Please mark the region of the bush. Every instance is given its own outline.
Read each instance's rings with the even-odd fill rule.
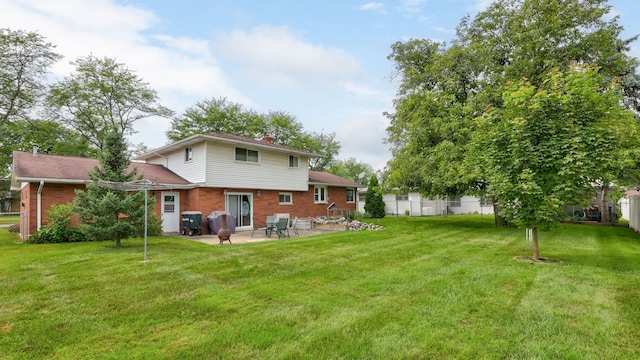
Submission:
[[[50,217],[50,222],[35,233],[31,234],[25,242],[35,244],[48,243],[75,242],[86,241],[85,235],[77,228],[72,226],[71,218],[72,212],[69,205],[53,205],[51,209],[48,213]]]

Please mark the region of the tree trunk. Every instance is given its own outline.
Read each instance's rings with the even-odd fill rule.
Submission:
[[[496,202],[496,198],[492,196],[491,199],[493,207],[494,215],[494,224],[497,229],[500,225],[499,208]]]
[[[540,259],[539,255],[538,238],[538,228],[536,227],[534,227],[532,233],[533,231],[533,249],[534,253],[533,254],[533,258],[535,261],[539,261]]]
[[[600,200],[601,224],[602,223],[608,223],[610,222],[609,215],[609,209],[608,205],[607,198],[609,187],[609,185],[603,185]]]

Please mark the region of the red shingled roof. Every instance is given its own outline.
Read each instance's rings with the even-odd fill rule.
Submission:
[[[309,183],[314,184],[323,184],[340,186],[359,187],[363,187],[363,185],[358,183],[327,172],[309,171]]]
[[[18,182],[42,180],[54,182],[82,183],[89,180],[88,174],[93,171],[96,166],[99,166],[99,160],[92,158],[88,158],[42,154],[35,156],[29,152],[23,152],[13,151],[13,179]],[[134,168],[138,168],[138,175],[144,175],[144,178],[153,181],[164,184],[189,184],[189,182],[168,169],[161,165],[142,163],[131,163],[127,170],[130,171]]]

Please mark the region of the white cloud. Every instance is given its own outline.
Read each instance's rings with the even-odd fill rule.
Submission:
[[[330,82],[349,77],[359,76],[361,71],[358,62],[353,57],[343,50],[335,48],[327,48],[322,45],[317,45],[306,42],[300,36],[286,27],[277,27],[269,25],[261,25],[249,31],[237,30],[227,33],[219,33],[216,37],[216,43],[221,54],[232,59],[235,63],[243,66],[243,72],[254,80],[273,85],[296,86],[311,82]]]
[[[388,121],[382,114],[382,110],[378,111],[362,111],[353,115],[342,123],[336,130],[336,139],[341,143],[341,153],[348,154],[346,157],[354,157],[359,160],[370,165],[376,170],[382,170],[391,156],[388,144],[384,143]]]
[[[88,55],[113,58],[133,71],[158,92],[162,104],[180,113],[186,108],[205,98],[225,96],[234,101],[251,104],[230,82],[213,55],[208,41],[194,38],[177,38],[161,34],[154,34],[154,26],[161,22],[153,12],[133,6],[120,5],[110,0],[95,0],[91,1],[77,0],[55,1],[19,0],[0,0],[0,24],[13,30],[36,31],[56,46],[55,51],[66,57],[51,68],[55,78],[71,75],[74,68],[69,62]],[[137,124],[136,128],[145,130],[143,134],[138,134],[136,142],[143,141],[152,147],[163,145],[165,140],[164,131],[168,128],[169,120],[154,118]]]
[[[384,4],[379,2],[370,2],[360,6],[360,10],[368,11],[369,10],[382,10],[384,6]]]

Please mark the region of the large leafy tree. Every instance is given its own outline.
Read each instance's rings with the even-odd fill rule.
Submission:
[[[78,214],[81,224],[81,229],[89,240],[115,240],[116,246],[121,247],[121,240],[134,236],[140,236],[144,228],[144,199],[145,193],[140,191],[131,193],[114,188],[99,186],[99,181],[115,184],[127,183],[140,178],[137,174],[137,170],[126,172],[130,162],[127,156],[127,146],[121,133],[113,128],[104,138],[104,149],[97,155],[101,165],[95,168],[90,177],[94,182],[87,185],[86,191],[76,190],[76,197],[73,203],[73,210]],[[151,214],[155,203],[151,197],[148,201],[148,213]],[[157,225],[157,220],[151,222]]]
[[[400,80],[398,96],[394,103],[395,111],[387,114],[391,121],[387,130],[393,156],[387,170],[388,186],[416,190],[427,196],[456,195],[483,192],[487,186],[484,165],[471,156],[467,146],[478,129],[473,119],[483,113],[487,105],[499,109],[503,103],[502,93],[507,83],[525,78],[534,86],[540,86],[546,74],[553,68],[567,70],[572,62],[599,64],[599,72],[605,79],[622,78],[625,104],[636,106],[638,82],[635,74],[636,60],[625,54],[629,43],[636,39],[620,40],[621,29],[615,17],[607,18],[610,8],[604,0],[497,0],[473,19],[464,18],[458,27],[457,38],[448,45],[427,40],[410,40],[394,44],[389,58],[394,61]]]
[[[0,127],[12,120],[28,118],[28,114],[37,104],[46,89],[45,82],[46,75],[50,66],[62,57],[53,51],[55,46],[45,41],[44,37],[34,32],[28,32],[20,30],[14,31],[4,28],[0,28]]]
[[[485,168],[489,184],[489,193],[497,197],[503,217],[517,225],[533,229],[534,259],[539,261],[538,227],[549,227],[557,224],[565,218],[564,211],[567,204],[587,204],[595,181],[610,180],[617,170],[634,164],[639,155],[638,125],[632,112],[621,107],[622,96],[616,84],[603,87],[603,79],[596,66],[574,65],[565,72],[554,69],[544,75],[540,87],[524,79],[505,87],[502,106],[489,109],[481,118],[479,130],[476,134],[475,153]]]
[[[321,155],[311,160],[310,166],[311,170],[325,170],[333,163],[340,150],[340,144],[335,140],[336,134],[332,133],[328,134],[305,131],[301,122],[293,115],[283,111],[270,111],[265,114],[258,113],[253,110],[244,108],[241,104],[229,101],[225,98],[203,100],[194,106],[187,109],[183,115],[173,118],[170,128],[167,132],[167,137],[172,141],[177,141],[193,135],[207,133],[228,133],[256,139],[270,137],[273,143],[307,151]]]
[[[264,116],[263,116],[252,110],[244,108],[241,104],[229,101],[225,98],[218,98],[216,99],[206,99],[187,109],[183,114],[172,119],[170,128],[165,135],[172,141],[177,141],[197,134],[208,133],[228,133],[248,137],[256,137],[265,133],[267,126]]]
[[[172,111],[159,104],[157,93],[137,75],[123,64],[117,62],[110,58],[97,58],[92,55],[78,59],[72,63],[76,68],[76,72],[53,86],[47,99],[48,114],[51,118],[61,122],[81,135],[97,149],[102,150],[105,146],[106,137],[114,129],[124,136],[129,135],[135,132],[133,125],[138,120],[154,116],[167,117],[172,115]]]

